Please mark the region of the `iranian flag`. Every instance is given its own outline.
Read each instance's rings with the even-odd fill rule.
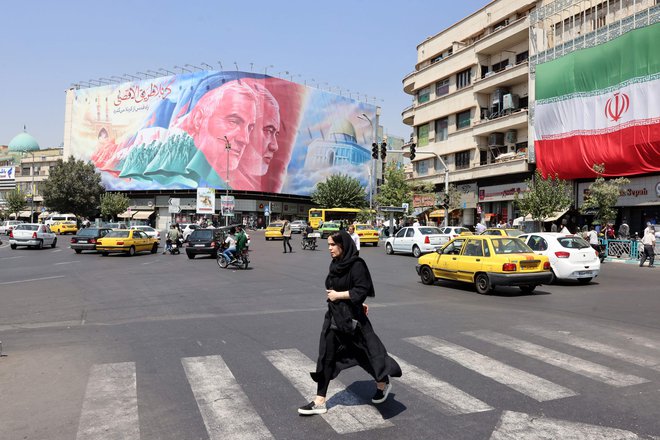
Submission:
[[[592,165],[605,163],[605,176],[620,176],[660,172],[660,23],[629,32],[611,41],[592,48],[580,50],[552,61],[536,66],[536,102],[534,124],[537,165],[544,175],[558,175],[566,180],[594,176]]]

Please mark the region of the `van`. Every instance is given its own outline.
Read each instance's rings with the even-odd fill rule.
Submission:
[[[55,213],[50,215],[49,215],[45,221],[44,224],[50,226],[56,222],[61,221],[72,221],[77,223],[77,219],[75,215],[73,214],[63,214]]]

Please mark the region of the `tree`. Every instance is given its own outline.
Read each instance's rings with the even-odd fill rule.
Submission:
[[[334,208],[338,207],[351,208],[363,208],[367,206],[366,193],[359,180],[348,175],[336,174],[328,177],[325,182],[319,182],[311,196],[313,202],[323,208]]]
[[[118,214],[126,211],[130,205],[130,198],[121,193],[106,193],[101,196],[100,211],[103,218],[114,220]]]
[[[539,229],[543,220],[555,212],[565,210],[570,207],[572,200],[570,187],[565,180],[559,179],[557,175],[553,176],[549,175],[545,179],[538,169],[533,178],[526,181],[528,189],[522,196],[516,192],[515,197],[515,202],[524,216],[529,214],[537,224]]]
[[[5,198],[7,205],[7,211],[11,214],[15,214],[15,218],[18,219],[18,213],[24,209],[26,205],[26,199],[25,195],[18,187],[12,190],[7,192]]]
[[[384,183],[380,186],[380,190],[376,200],[379,206],[402,206],[403,203],[411,203],[413,192],[411,185],[405,180],[405,173],[402,167],[398,167],[395,163],[391,163],[386,166],[384,177]]]
[[[43,192],[44,204],[52,210],[62,212],[71,212],[78,216],[89,217],[97,213],[100,202],[100,197],[105,191],[100,182],[100,175],[96,173],[92,163],[74,159],[71,155],[66,162],[60,159],[50,170],[50,176],[43,184]]]
[[[594,183],[591,184],[580,209],[581,214],[585,214],[596,211],[592,224],[598,224],[602,225],[614,221],[617,213],[613,208],[616,204],[622,187],[631,181],[626,178],[620,177],[616,179],[609,180],[605,180],[603,176],[605,169],[604,164],[597,164],[592,167],[598,176]]]

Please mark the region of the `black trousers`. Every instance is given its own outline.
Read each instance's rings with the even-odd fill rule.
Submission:
[[[290,238],[292,237],[287,236],[283,236],[283,242],[284,252],[286,252],[287,248],[287,244],[290,252],[292,251],[292,247],[290,243]]]
[[[640,267],[643,266],[643,265],[647,258],[649,259],[649,266],[653,266],[654,264],[655,250],[653,246],[651,245],[644,245],[644,251],[642,255],[640,263]]]

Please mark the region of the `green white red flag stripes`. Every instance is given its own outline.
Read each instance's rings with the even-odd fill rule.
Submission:
[[[569,179],[594,176],[592,165],[606,163],[605,174],[609,176],[633,175],[660,171],[660,53],[657,49],[657,43],[660,39],[660,23],[624,34],[605,44],[575,52],[536,67],[536,103],[534,123],[536,157],[539,168],[544,175],[557,174],[562,178]]]

